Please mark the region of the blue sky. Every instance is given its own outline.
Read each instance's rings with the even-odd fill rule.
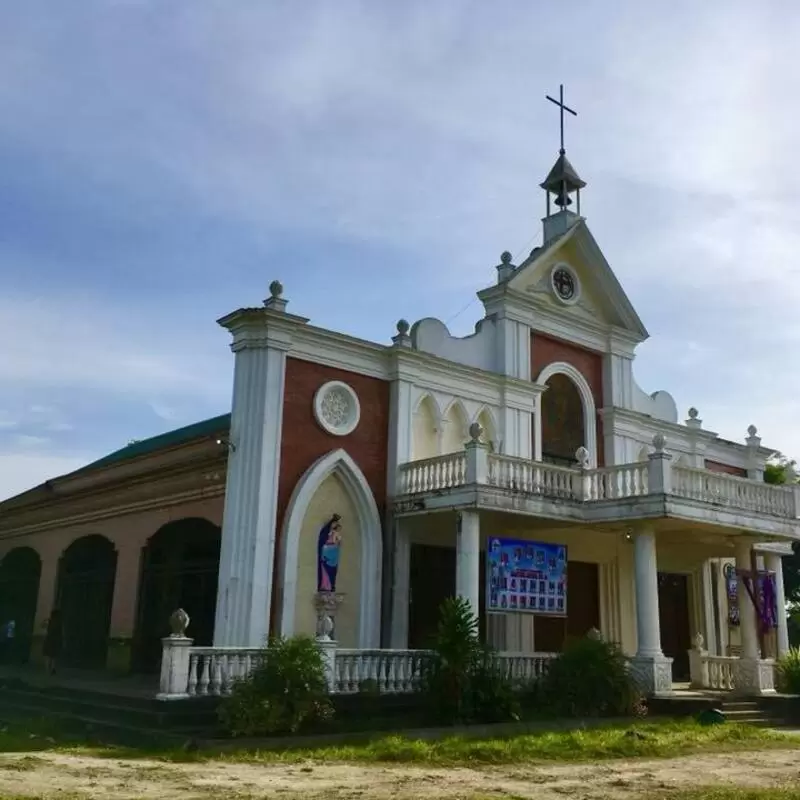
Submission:
[[[388,343],[398,317],[439,316],[458,332],[469,333],[480,312],[473,292],[492,282],[501,250],[522,254],[539,242],[543,202],[538,185],[557,154],[557,113],[542,97],[563,82],[580,117],[568,120],[567,152],[588,185],[581,206],[592,230],[653,337],[640,350],[634,370],[643,389],[672,391],[682,412],[697,405],[706,427],[739,441],[754,422],[768,444],[799,456],[798,403],[800,168],[793,156],[800,129],[793,102],[800,10],[788,2],[529,3],[522,0],[462,1],[131,0],[26,2],[0,5],[0,497],[8,496],[140,438],[228,410],[233,359],[215,319],[234,308],[261,302],[273,277],[283,280],[291,310],[327,327]]]

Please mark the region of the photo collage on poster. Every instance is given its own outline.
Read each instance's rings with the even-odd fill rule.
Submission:
[[[486,594],[487,612],[523,612],[559,616],[567,616],[567,548],[563,545],[497,538],[490,538],[487,547],[487,579]]]

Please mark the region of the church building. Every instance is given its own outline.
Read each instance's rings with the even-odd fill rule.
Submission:
[[[752,425],[739,442],[725,440],[704,425],[696,408],[680,415],[670,393],[643,391],[632,375],[635,352],[649,335],[580,212],[582,181],[563,149],[541,186],[545,211],[542,243],[517,265],[503,252],[494,284],[481,290],[482,317],[469,337],[455,337],[439,319],[387,322],[386,342],[366,341],[313,325],[276,279],[264,304],[233,311],[218,321],[231,335],[234,369],[232,409],[228,414],[139,442],[0,504],[0,618],[16,622],[15,659],[37,662],[47,619],[56,607],[64,619],[64,662],[75,667],[157,672],[172,611],[185,609],[193,647],[257,648],[272,634],[319,634],[321,623],[343,651],[424,649],[433,632],[440,602],[455,593],[467,599],[480,619],[481,635],[503,654],[557,654],[570,639],[596,631],[622,647],[646,687],[659,693],[692,679],[692,653],[701,653],[706,672],[738,662],[737,684],[758,693],[771,690],[770,660],[788,648],[781,559],[800,535],[800,496],[796,487],[767,485],[762,472],[773,450],[764,446]]]

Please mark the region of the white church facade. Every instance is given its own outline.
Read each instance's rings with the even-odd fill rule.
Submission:
[[[262,306],[237,310],[219,321],[231,334],[235,365],[231,415],[201,424],[193,432],[99,462],[0,505],[0,558],[26,546],[40,557],[30,629],[38,630],[56,605],[67,615],[79,570],[64,566],[73,543],[102,535],[109,539],[107,613],[95,626],[108,639],[129,639],[143,651],[158,647],[168,614],[152,598],[159,593],[189,612],[188,639],[175,638],[164,652],[173,669],[164,696],[184,696],[187,680],[208,684],[272,635],[332,633],[336,648],[353,660],[359,652],[409,659],[427,645],[441,600],[454,593],[467,599],[480,619],[481,633],[498,651],[535,663],[560,651],[569,639],[596,630],[622,647],[649,692],[668,692],[676,681],[759,693],[773,690],[773,659],[789,647],[780,560],[800,535],[800,494],[795,486],[771,486],[763,481],[764,465],[774,451],[763,446],[753,426],[741,442],[726,441],[705,427],[694,408],[682,420],[669,393],[643,391],[633,379],[634,352],[649,335],[581,215],[568,207],[584,185],[562,153],[542,186],[548,199],[542,245],[516,266],[504,252],[495,284],[477,293],[485,311],[472,336],[455,338],[437,318],[398,322],[390,344],[375,343],[317,327],[291,310],[277,280]],[[205,519],[216,531],[212,555],[192,572],[153,544],[155,529],[184,519]],[[114,504],[101,498],[101,486],[113,484]],[[147,587],[181,585],[175,594]],[[190,532],[184,552],[200,537]]]

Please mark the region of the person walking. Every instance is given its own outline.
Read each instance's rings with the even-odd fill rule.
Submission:
[[[61,652],[63,641],[63,637],[61,615],[59,609],[54,609],[48,621],[43,651],[46,661],[46,667],[48,672],[52,675],[56,673],[57,663]]]

